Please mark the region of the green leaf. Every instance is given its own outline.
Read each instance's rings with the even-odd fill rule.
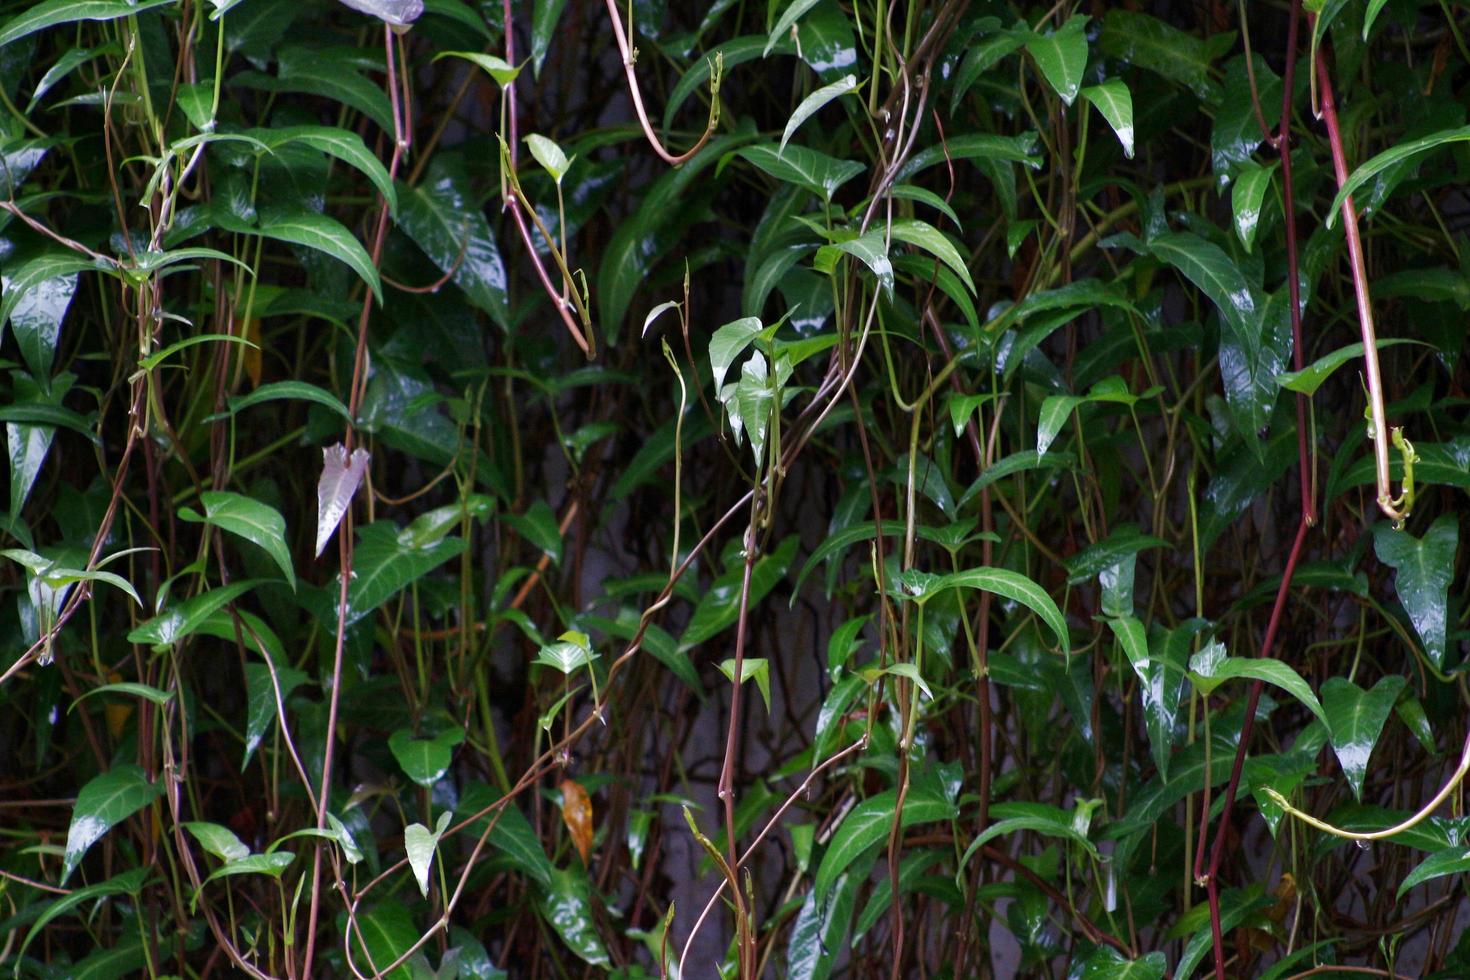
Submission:
[[[963,873],[963,869],[984,844],[1006,834],[1025,831],[1072,841],[1080,846],[1096,860],[1099,856],[1096,847],[1076,824],[1076,814],[1047,804],[1025,802],[997,803],[992,808],[993,822],[970,843],[960,861],[957,877]]]
[[[1006,136],[989,133],[974,133],[958,135],[938,145],[931,146],[916,152],[900,170],[895,183],[907,182],[914,174],[936,165],[964,159],[1020,163],[1032,169],[1040,169],[1043,160],[1035,151],[1037,140],[1035,133],[1028,132],[1018,136]]]
[[[1135,138],[1133,105],[1131,94],[1126,84],[1119,79],[1110,79],[1099,84],[1082,89],[1080,94],[1097,109],[1117,135],[1127,158],[1133,159]]]
[[[1107,537],[1064,561],[1068,574],[1068,585],[1077,585],[1096,577],[1103,571],[1144,550],[1156,548],[1173,548],[1167,541],[1141,532],[1136,524],[1124,523],[1116,526]]]
[[[414,970],[406,963],[385,974],[381,970],[407,952],[419,938],[421,934],[407,909],[395,899],[386,899],[358,914],[356,928],[344,929],[353,936],[353,955],[358,970],[370,976],[382,975],[387,980],[415,980]]]
[[[138,366],[145,371],[151,371],[173,354],[199,344],[218,341],[237,344],[258,350],[260,346],[241,337],[229,334],[207,333],[184,338],[138,361]]]
[[[831,272],[835,268],[836,260],[844,253],[854,256],[864,263],[876,277],[884,292],[891,296],[894,278],[893,266],[888,256],[883,228],[874,228],[860,237],[837,242],[817,249],[816,267]]]
[[[1403,163],[1431,150],[1449,143],[1470,141],[1470,125],[1450,129],[1446,129],[1424,137],[1399,143],[1373,157],[1353,171],[1339,190],[1327,214],[1327,228],[1333,227],[1340,214],[1343,203],[1352,193],[1384,171],[1397,164]]]
[[[938,588],[958,587],[980,589],[1020,603],[1035,612],[1054,633],[1064,654],[1070,652],[1066,622],[1060,610],[1048,594],[1027,577],[1007,569],[988,567],[978,567],[943,576]]]
[[[680,640],[679,649],[686,652],[708,641],[734,624],[738,620],[743,573],[743,562],[737,560],[712,584],[699,601]],[[799,543],[796,534],[784,539],[776,550],[757,558],[751,573],[749,606],[752,610],[787,574]]]
[[[604,968],[610,966],[610,959],[597,930],[592,908],[590,883],[584,873],[556,869],[540,897],[540,910],[544,919],[550,924],[571,951],[590,965]]]
[[[206,491],[200,495],[206,512],[202,517],[190,508],[181,508],[180,517],[185,521],[204,522],[236,535],[260,547],[273,559],[294,591],[295,587],[295,576],[289,551],[285,539],[285,522],[279,511],[265,503],[237,493],[218,491]]]
[[[1251,63],[1256,82],[1254,95],[1246,60],[1242,54],[1231,59],[1226,66],[1222,99],[1214,117],[1211,133],[1211,159],[1217,189],[1221,189],[1244,170],[1256,167],[1253,156],[1264,140],[1261,125],[1263,118],[1267,127],[1274,127],[1279,120],[1282,100],[1282,82],[1261,55],[1254,55]]]
[[[1417,885],[1429,880],[1447,875],[1470,873],[1470,847],[1454,847],[1433,854],[1418,865],[1404,879],[1397,891],[1397,898],[1402,899],[1405,893]]]
[[[45,0],[32,6],[0,27],[0,48],[29,35],[56,26],[83,21],[106,21],[131,16],[159,7],[172,5],[175,0]]]
[[[361,137],[350,131],[337,127],[301,125],[246,130],[243,134],[258,140],[270,149],[291,143],[302,143],[343,162],[356,169],[370,180],[389,205],[391,214],[396,218],[398,213],[398,197],[391,177],[379,159],[368,150]]]
[[[837,880],[868,848],[886,839],[893,825],[897,806],[897,790],[890,789],[868,798],[855,806],[842,821],[833,836],[814,878],[813,891],[819,902],[826,897]],[[902,817],[902,828],[920,824],[952,820],[958,813],[956,806],[931,787],[915,783],[910,788],[905,798]]]
[[[709,356],[715,391],[719,392],[722,388],[728,371],[764,328],[759,316],[746,316],[725,324],[714,331],[709,344]]]
[[[1235,230],[1242,244],[1248,252],[1252,248],[1266,192],[1270,186],[1272,173],[1278,165],[1273,162],[1269,167],[1262,167],[1252,163],[1243,167],[1237,177],[1232,190],[1232,207]]]
[[[276,689],[271,676],[270,667],[265,664],[248,663],[244,666],[247,700],[247,719],[245,737],[245,754],[241,764],[242,771],[248,763],[250,757],[261,743],[270,725],[278,716]],[[286,702],[293,690],[308,680],[306,673],[285,666],[277,666],[276,670],[282,705]]]
[[[791,30],[799,18],[815,6],[821,0],[790,0],[772,28],[761,52],[761,58],[767,57],[776,45],[788,41]]]
[[[439,817],[434,831],[419,823],[412,823],[404,829],[404,845],[410,865],[424,897],[428,895],[429,874],[438,843],[448,827],[453,815],[450,811],[444,811]]]
[[[258,584],[257,580],[242,580],[201,594],[181,602],[170,605],[164,612],[133,629],[128,635],[128,642],[159,647],[165,647],[181,641],[193,633],[215,612]]]
[[[975,286],[965,260],[958,249],[950,239],[931,225],[923,221],[914,219],[895,219],[888,225],[892,239],[916,246],[932,254],[946,265],[965,283],[971,293],[975,293]]]
[[[849,74],[834,82],[815,90],[800,102],[786,124],[778,149],[778,155],[783,152],[791,137],[807,119],[831,101],[856,90],[858,83],[856,76]]]
[[[42,932],[50,922],[90,900],[125,894],[136,897],[141,891],[154,869],[146,865],[133,868],[102,882],[76,889],[52,901],[38,916],[28,932],[17,954],[17,962],[23,959],[25,951],[33,939]]]
[[[410,729],[400,729],[392,733],[388,742],[390,750],[407,776],[422,787],[430,790],[447,772],[451,764],[454,750],[464,739],[464,731],[458,728],[450,728],[433,737],[416,739]]]
[[[1099,946],[1083,961],[1080,975],[1074,974],[1080,980],[1162,980],[1167,971],[1167,961],[1164,953],[1155,951],[1137,959],[1129,960],[1111,946]]]
[[[768,660],[763,658],[747,658],[741,660],[741,683],[754,679],[764,701],[767,711],[770,712],[770,673]],[[733,683],[735,679],[735,668],[736,662],[733,658],[722,661],[719,665],[720,671]]]
[[[587,635],[577,631],[567,631],[560,636],[557,642],[542,646],[533,662],[552,667],[564,675],[568,675],[596,660],[598,656],[592,649]]]
[[[158,706],[162,706],[172,699],[174,692],[161,690],[149,685],[132,682],[120,682],[103,685],[88,690],[73,701],[68,713],[84,700],[98,694],[110,693],[142,698]]]
[[[546,170],[556,184],[560,185],[575,156],[568,158],[560,146],[550,139],[539,134],[529,134],[523,138],[535,160]]]
[[[390,138],[394,131],[392,107],[382,85],[359,74],[359,54],[351,49],[312,47],[282,46],[277,53],[278,73],[276,77],[252,72],[237,73],[233,78],[236,85],[284,94],[305,93],[340,103],[368,117]]]
[[[29,260],[11,273],[8,268],[0,284],[0,332],[8,320],[14,327],[27,363],[39,356],[44,362],[44,370],[31,369],[42,375],[49,375],[50,354],[59,338],[60,321],[75,291],[78,273],[85,271],[115,271],[111,264],[79,256],[72,252],[45,252]]]
[[[231,830],[219,824],[195,821],[182,824],[207,852],[219,858],[227,863],[240,860],[250,855],[250,850]]]
[[[531,49],[534,75],[538,78],[566,4],[566,0],[535,0],[532,12]]]
[[[804,187],[822,195],[823,199],[830,202],[836,190],[842,185],[867,169],[865,164],[856,161],[840,159],[810,148],[795,144],[779,148],[769,143],[739,148],[735,153],[775,179]]]
[[[1024,43],[1025,48],[1035,61],[1042,76],[1069,107],[1078,95],[1088,56],[1087,40],[1084,29],[1091,17],[1081,14],[1073,14],[1061,28],[1042,35],[1034,35]]]
[[[1323,683],[1321,692],[1330,742],[1356,797],[1361,801],[1363,783],[1374,746],[1405,684],[1404,677],[1391,675],[1381,678],[1368,692],[1344,677],[1332,677]]]
[[[1209,105],[1219,100],[1218,85],[1210,78],[1211,66],[1205,43],[1152,16],[1114,7],[1104,16],[1102,32],[1099,37],[1099,51],[1106,56],[1118,58],[1185,85]]]
[[[470,825],[466,832],[476,836],[484,832],[484,827],[491,819],[495,820],[494,829],[490,831],[488,842],[506,855],[517,868],[543,887],[550,885],[554,869],[547,857],[533,828],[524,814],[511,803],[505,803],[497,815],[493,813]],[[462,819],[469,817],[485,809],[497,800],[499,796],[483,783],[472,783],[462,796],[455,813]]]
[[[367,251],[346,227],[328,216],[305,210],[295,211],[275,210],[262,213],[256,231],[265,237],[321,251],[346,264],[367,284],[381,304],[382,300],[381,284],[377,270]]]
[[[546,501],[538,499],[532,503],[524,515],[502,514],[501,521],[507,526],[512,528],[554,562],[559,564],[562,556],[562,535],[556,515]]]
[[[800,906],[787,943],[787,980],[828,980],[840,959],[836,953],[845,946],[859,892],[865,887],[874,861],[871,857],[858,859],[834,884],[830,895],[819,897],[815,889],[808,890]]]
[[[1286,691],[1308,708],[1324,725],[1328,724],[1325,712],[1307,682],[1289,665],[1273,658],[1246,658],[1225,656],[1223,645],[1216,641],[1208,645],[1192,658],[1189,665],[1190,679],[1205,693],[1212,691],[1227,679],[1248,678],[1269,683]]]
[[[303,400],[320,405],[338,414],[346,423],[351,424],[353,420],[348,407],[332,394],[315,385],[295,380],[286,380],[263,385],[247,395],[229,398],[229,414],[233,415],[247,408],[266,402],[278,400]]]
[[[1299,372],[1283,372],[1277,375],[1277,380],[1281,387],[1310,396],[1341,366],[1362,356],[1365,349],[1360,341],[1338,349],[1320,358]],[[1376,340],[1376,348],[1381,349],[1401,344],[1418,342],[1405,338],[1384,338]]]
[[[507,271],[492,231],[470,190],[469,181],[462,165],[437,158],[422,181],[411,187],[399,184],[400,213],[398,227],[406,233],[443,274],[447,274],[475,307],[485,312],[504,330],[510,327],[510,310]]]
[[[60,881],[63,885],[80,862],[88,849],[110,829],[162,796],[164,789],[162,782],[150,782],[141,766],[126,763],[93,778],[79,791],[73,810],[65,847]]]
[[[1436,669],[1443,669],[1446,652],[1448,591],[1453,579],[1458,540],[1458,523],[1455,514],[1445,514],[1435,520],[1420,540],[1383,522],[1373,526],[1375,552],[1379,560],[1395,569],[1395,590],[1424,645],[1426,656]]]
[[[446,57],[460,58],[472,62],[491,76],[497,84],[504,88],[514,81],[518,75],[520,68],[510,65],[501,58],[494,55],[467,51],[444,51],[436,54],[432,60],[436,61]]]

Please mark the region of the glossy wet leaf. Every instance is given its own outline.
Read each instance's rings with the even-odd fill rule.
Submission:
[[[1211,63],[1203,41],[1151,15],[1113,7],[1103,18],[1103,27],[1098,44],[1101,52],[1149,70],[1186,86],[1207,103],[1214,103],[1219,97],[1218,87],[1210,77]]]
[[[352,418],[347,406],[329,392],[313,384],[292,380],[284,380],[263,385],[247,395],[230,398],[229,403],[230,414],[235,414],[247,408],[270,401],[285,400],[300,400],[320,405],[335,413],[346,423],[352,423]]]
[[[318,481],[317,492],[318,501],[315,554],[319,557],[347,511],[365,474],[370,454],[360,447],[353,450],[350,458],[344,445],[339,444],[323,449],[323,469]]]
[[[1299,372],[1281,372],[1276,378],[1281,387],[1311,396],[1339,367],[1363,357],[1364,348],[1361,342],[1347,345],[1321,357]],[[1381,349],[1414,341],[1403,338],[1379,338],[1376,343],[1376,348]]]
[[[1069,585],[1076,585],[1095,577],[1108,568],[1129,557],[1151,549],[1171,547],[1168,542],[1160,538],[1143,533],[1136,524],[1124,523],[1115,527],[1107,537],[1065,560]]]
[[[1397,896],[1400,900],[1412,888],[1424,882],[1448,875],[1460,875],[1470,872],[1470,847],[1455,847],[1434,853],[1419,864],[1406,876],[1397,889]]]
[[[81,21],[106,21],[132,16],[154,8],[171,5],[174,0],[43,0],[6,22],[0,29],[0,47],[45,29]]]
[[[265,503],[237,493],[220,491],[206,491],[199,497],[205,509],[203,517],[189,507],[181,508],[180,517],[187,521],[202,521],[245,539],[264,550],[281,570],[288,583],[295,589],[295,575],[285,537],[285,522],[279,511]]]
[[[1231,201],[1236,234],[1246,249],[1250,250],[1253,245],[1266,193],[1271,184],[1271,176],[1277,164],[1266,167],[1250,164],[1245,165],[1237,176],[1231,192]]]
[[[1078,95],[1087,62],[1088,48],[1084,30],[1090,18],[1082,14],[1074,14],[1058,29],[1035,35],[1025,42],[1025,49],[1031,55],[1042,75],[1064,103],[1070,106]]]
[[[575,153],[570,159],[558,144],[552,140],[539,134],[529,134],[523,138],[533,157],[552,178],[555,183],[560,184],[575,157]]]
[[[462,166],[452,162],[440,161],[429,168],[425,179],[412,187],[399,185],[400,214],[398,226],[465,295],[474,306],[487,313],[503,328],[509,327],[508,274],[492,230],[470,193],[469,182]]]
[[[552,667],[564,675],[569,675],[593,662],[598,657],[590,645],[589,639],[585,634],[575,631],[567,631],[554,643],[543,645],[533,662]]]
[[[738,620],[743,573],[743,567],[738,561],[714,581],[700,599],[679,642],[680,651],[689,651],[713,638],[734,624]],[[752,570],[748,603],[751,610],[784,579],[795,556],[799,538],[793,535],[782,541],[775,551],[758,557]]]
[[[47,376],[60,328],[60,323],[75,291],[78,273],[90,270],[111,270],[111,266],[67,252],[45,252],[16,267],[7,262],[0,283],[0,331],[9,322],[16,331],[23,353],[29,363],[33,358],[41,360],[44,369],[37,372]]]
[[[393,899],[385,899],[357,914],[359,925],[351,931],[353,956],[359,970],[372,976],[403,955],[419,938],[420,932],[408,910],[399,902]],[[388,980],[415,980],[414,974],[406,963],[383,975]]]
[[[128,642],[160,647],[180,642],[198,630],[213,614],[257,585],[257,580],[243,580],[232,583],[171,604],[161,613],[132,630],[128,635]]]
[[[555,514],[544,500],[536,500],[523,515],[505,514],[500,518],[507,526],[512,528],[554,562],[560,563],[562,555],[562,533]]]
[[[747,658],[740,663],[741,683],[750,680],[754,680],[768,712],[770,708],[770,672],[768,659],[762,658]],[[720,671],[733,683],[735,679],[735,659],[727,659],[719,664]]]
[[[736,154],[777,180],[799,185],[821,195],[825,201],[830,201],[838,188],[866,170],[866,165],[860,162],[840,159],[810,148],[795,144],[779,147],[768,144],[740,148]]]
[[[959,249],[950,238],[928,223],[917,219],[896,219],[889,223],[889,232],[893,240],[907,243],[923,250],[941,261],[955,273],[971,292],[975,293],[975,284]]]
[[[833,974],[852,922],[858,895],[864,885],[873,862],[871,858],[860,858],[848,871],[839,876],[828,895],[819,897],[815,888],[809,889],[801,902],[786,948],[787,977],[791,980],[825,980]]]
[[[543,917],[554,929],[568,949],[584,961],[593,966],[606,967],[610,961],[607,951],[598,932],[592,910],[589,882],[584,873],[557,869],[552,873],[550,882],[541,893],[539,905]]]
[[[244,134],[257,140],[269,150],[292,143],[300,143],[324,153],[351,166],[368,178],[390,206],[390,212],[396,216],[398,212],[397,192],[386,168],[367,148],[360,135],[338,127],[301,125],[248,130]]]
[[[90,847],[113,827],[160,797],[165,789],[161,782],[150,781],[142,768],[133,764],[123,764],[91,779],[77,794],[68,831],[60,881],[65,884]]]
[[[248,663],[244,666],[247,700],[247,717],[245,735],[245,755],[242,761],[242,769],[248,763],[251,756],[261,743],[271,724],[279,716],[276,685],[279,684],[281,703],[287,703],[292,692],[307,680],[307,674],[289,667],[278,666],[274,683],[269,666],[258,663]]]
[[[331,217],[308,211],[278,211],[262,212],[257,232],[265,237],[302,246],[322,252],[344,263],[357,274],[381,303],[382,293],[378,272],[366,249],[346,227]]]
[[[736,360],[742,355],[764,328],[759,317],[747,316],[727,323],[716,329],[711,336],[709,347],[709,356],[715,391],[721,390],[726,376]]]
[[[453,815],[449,810],[440,814],[433,832],[422,824],[416,823],[409,824],[404,831],[404,843],[406,854],[422,895],[427,898],[429,886],[429,877],[433,859],[440,840],[451,822]]]
[[[360,529],[353,565],[354,576],[349,584],[346,623],[351,625],[374,613],[380,606],[402,590],[464,552],[467,546],[463,538],[448,537],[429,545],[419,546],[404,541],[398,527],[390,522],[380,521]]]
[[[566,0],[534,0],[531,25],[531,54],[534,73],[538,78],[566,5]]]
[[[1053,632],[1063,652],[1069,652],[1068,631],[1064,617],[1052,598],[1032,580],[1016,572],[1006,569],[990,567],[978,567],[944,576],[940,584],[941,588],[954,587],[980,589],[1024,605],[1039,616]]]
[[[893,825],[897,808],[897,790],[887,790],[870,797],[857,804],[839,824],[823,857],[813,881],[813,892],[820,901],[827,896],[838,879],[865,851],[887,838]],[[924,824],[952,820],[958,811],[952,802],[930,788],[916,783],[910,787],[904,801],[901,823],[903,828]]]
[[[1252,65],[1255,75],[1260,117],[1256,113],[1245,57],[1241,55],[1231,59],[1226,66],[1221,102],[1215,114],[1211,131],[1211,160],[1217,188],[1222,188],[1229,181],[1259,165],[1253,158],[1265,139],[1261,127],[1261,119],[1272,128],[1279,122],[1282,99],[1282,81],[1262,56],[1255,55]]]
[[[1339,190],[1328,211],[1326,221],[1329,228],[1334,227],[1340,215],[1342,204],[1353,193],[1389,168],[1413,159],[1441,146],[1454,143],[1470,141],[1470,125],[1444,130],[1416,139],[1401,142],[1376,155],[1352,171],[1347,180]]]
[[[494,829],[490,831],[488,842],[507,857],[518,870],[540,885],[546,886],[551,883],[554,870],[530,822],[512,802],[469,826],[467,830],[470,834],[477,835],[483,832],[485,823],[495,819]],[[472,783],[462,796],[455,813],[461,819],[471,817],[497,800],[499,795],[483,783]]]
[[[205,851],[227,863],[245,858],[250,855],[250,849],[229,829],[219,824],[200,821],[191,821],[182,824]]]
[[[519,73],[519,68],[511,65],[496,55],[467,51],[444,51],[435,55],[434,60],[451,57],[467,60],[479,67],[488,74],[502,87],[507,86],[515,80]]]
[[[1310,686],[1292,667],[1282,661],[1271,658],[1254,658],[1232,657],[1225,655],[1223,645],[1216,642],[1207,646],[1189,661],[1190,679],[1202,690],[1211,691],[1226,680],[1240,678],[1259,680],[1280,688],[1290,694],[1326,725],[1327,721],[1325,712]]]
[[[1129,959],[1110,946],[1098,946],[1081,964],[1081,971],[1069,974],[1069,980],[1074,976],[1079,980],[1162,980],[1168,969],[1168,963],[1164,953],[1155,951],[1136,959]]]
[[[1405,679],[1400,676],[1382,677],[1369,691],[1343,677],[1331,677],[1322,684],[1321,697],[1331,744],[1356,797],[1361,800],[1364,780],[1372,752],[1397,699],[1405,686]]]
[[[1447,646],[1448,610],[1448,591],[1453,580],[1458,541],[1458,522],[1455,514],[1445,514],[1436,519],[1420,538],[1382,523],[1373,526],[1374,549],[1379,560],[1395,569],[1394,588],[1424,646],[1426,656],[1437,669],[1443,667]]]
[[[1075,824],[1073,813],[1048,804],[1038,803],[1016,802],[992,805],[992,823],[968,845],[960,863],[961,870],[986,843],[1009,834],[1025,831],[1071,841],[1096,858],[1098,853],[1095,846]]]
[[[784,152],[786,145],[794,134],[806,120],[830,102],[856,90],[858,83],[855,75],[847,75],[837,81],[819,88],[805,97],[793,112],[783,131],[782,138],[778,146],[778,154]]]
[[[50,902],[35,920],[22,942],[17,955],[18,961],[33,940],[52,921],[89,901],[120,895],[138,896],[154,870],[146,866],[140,866],[118,874],[104,881],[72,890]]]
[[[435,736],[425,738],[415,737],[409,729],[400,729],[392,733],[388,740],[388,747],[404,772],[409,778],[422,787],[430,789],[446,774],[452,761],[454,748],[464,741],[464,732],[457,728],[451,728]]]
[[[885,293],[892,294],[894,279],[893,266],[889,258],[883,230],[876,228],[858,237],[819,247],[816,257],[816,267],[821,271],[833,272],[843,252],[858,259],[872,272]]]
[[[134,682],[117,682],[103,685],[90,689],[76,699],[68,710],[72,710],[84,700],[99,694],[110,694],[140,698],[158,706],[162,706],[172,699],[175,691],[164,691],[150,685]]]
[[[1110,79],[1099,84],[1082,89],[1080,94],[1098,110],[1116,134],[1127,158],[1132,159],[1134,155],[1135,136],[1133,102],[1131,94],[1126,84],[1119,79]]]

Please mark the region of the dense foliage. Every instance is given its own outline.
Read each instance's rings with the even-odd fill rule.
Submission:
[[[1470,976],[1466,913],[1470,696],[1457,512],[1470,479],[1464,348],[1470,294],[1469,5],[1452,0],[1023,5],[997,0],[628,0],[46,0],[0,3],[0,402],[10,479],[0,527],[0,967],[24,977],[1104,977]]]

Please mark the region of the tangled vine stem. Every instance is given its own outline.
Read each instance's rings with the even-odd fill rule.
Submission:
[[[1393,497],[1390,462],[1390,429],[1388,425],[1367,270],[1358,226],[1357,213],[1352,196],[1347,194],[1342,201],[1341,210],[1363,346],[1363,363],[1368,395],[1369,435],[1373,442],[1376,480],[1376,503],[1383,514],[1401,527],[1409,514],[1413,501],[1412,479],[1407,474],[1400,495]],[[1331,80],[1324,57],[1316,57],[1315,62],[1321,112],[1328,134],[1334,172],[1339,189],[1346,185],[1349,174]],[[1316,15],[1309,15],[1311,24]]]
[[[1265,794],[1287,814],[1320,831],[1340,838],[1361,841],[1374,841],[1388,839],[1411,829],[1433,814],[1461,784],[1470,770],[1470,732],[1467,732],[1459,764],[1440,790],[1414,814],[1400,823],[1379,831],[1359,832],[1343,829],[1320,819],[1292,805],[1280,792],[1269,786],[1264,787]]]

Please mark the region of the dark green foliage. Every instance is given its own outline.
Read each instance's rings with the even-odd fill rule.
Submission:
[[[0,3],[0,406],[9,478],[0,527],[0,887],[7,919],[0,968],[24,977],[835,977],[1291,977],[1338,965],[1386,975],[1464,977],[1470,720],[1459,516],[1470,481],[1464,317],[1470,306],[1469,8],[1461,2],[1096,3],[576,0],[24,0]]]

